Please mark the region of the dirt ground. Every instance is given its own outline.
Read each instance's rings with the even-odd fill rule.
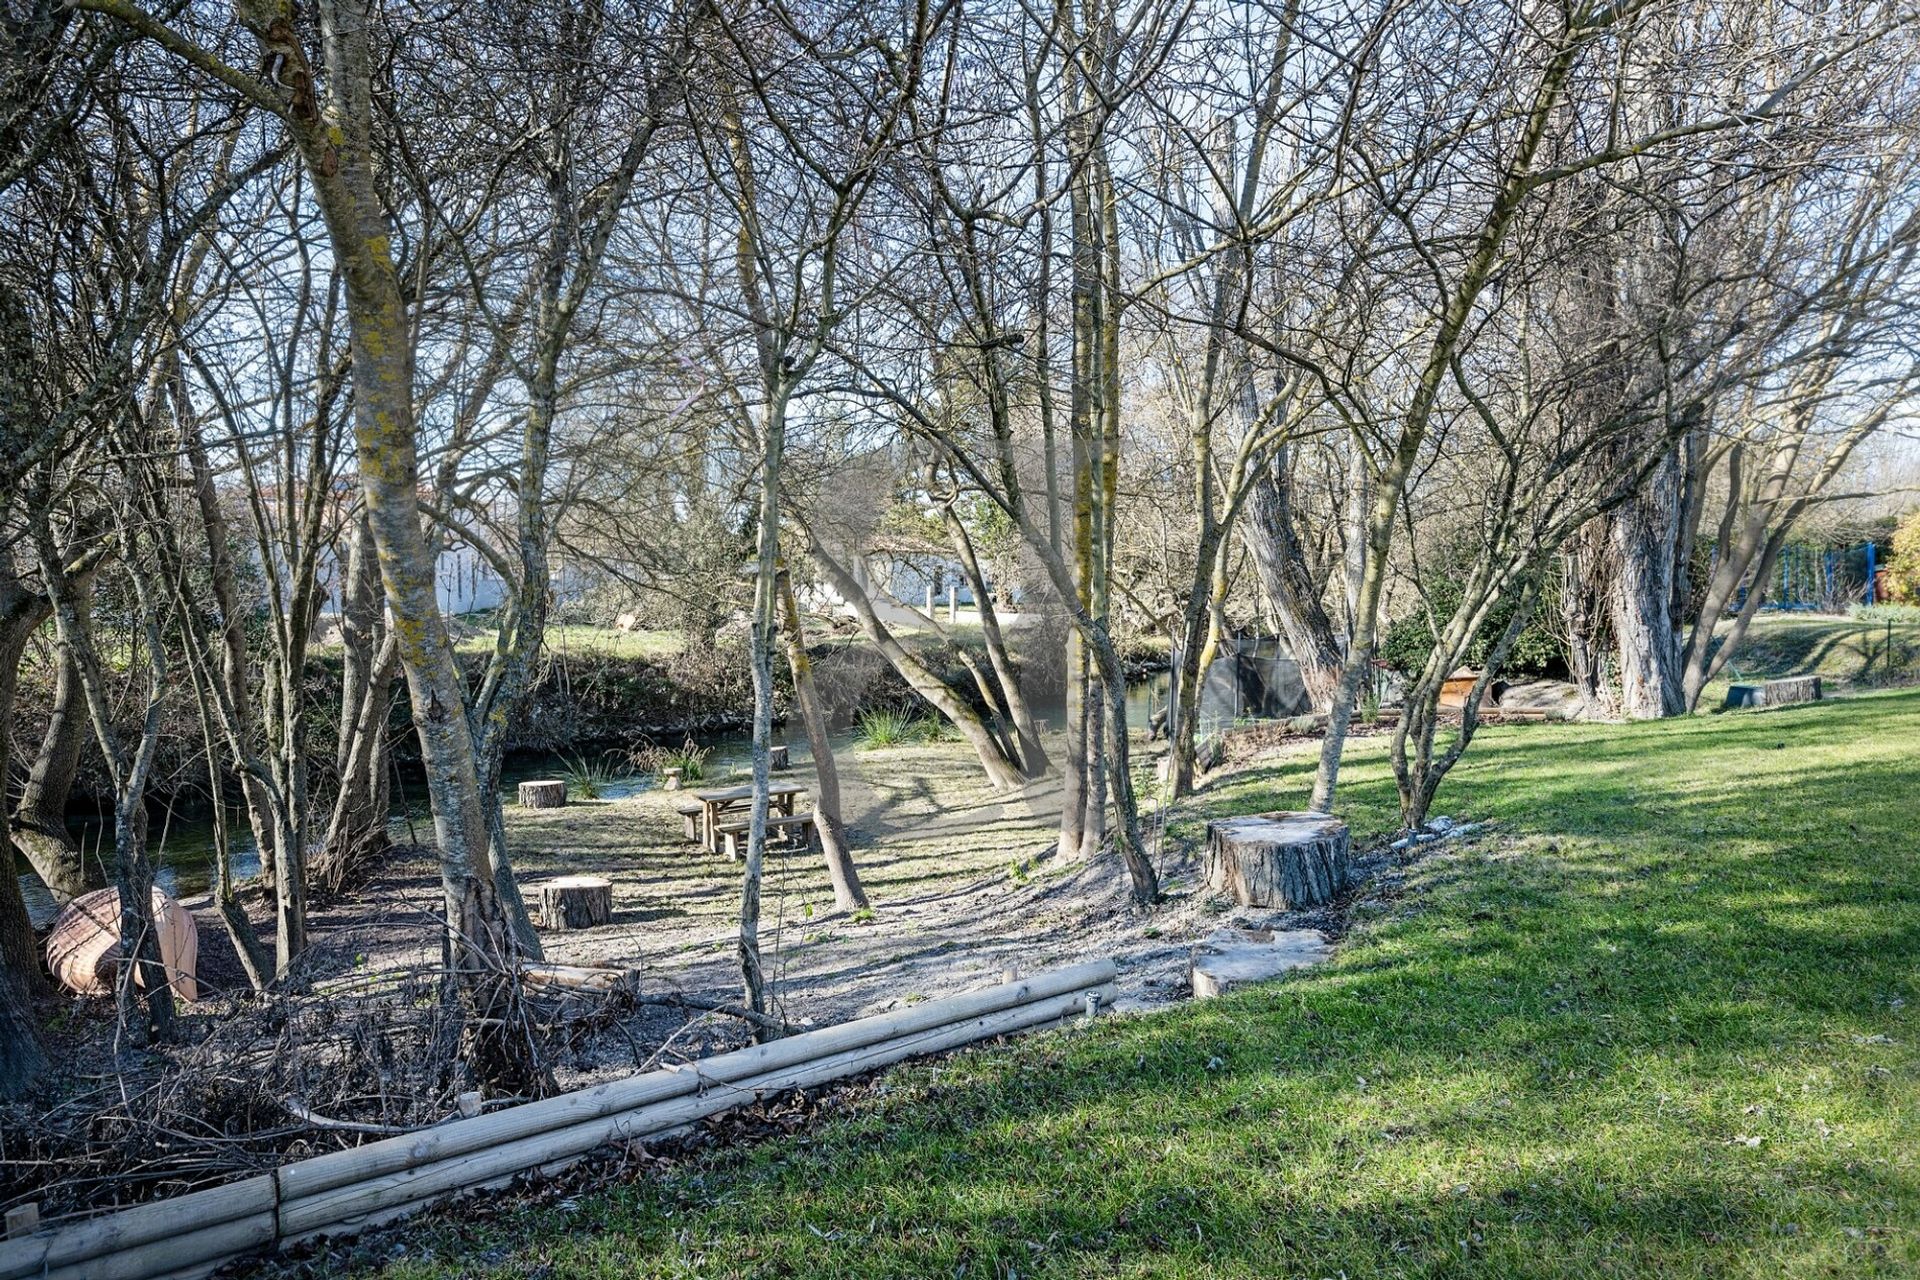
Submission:
[[[186,1009],[174,1045],[162,1053],[120,1055],[109,1000],[77,1001],[54,1032],[66,1068],[53,1092],[24,1110],[0,1111],[0,1200],[30,1192],[54,1216],[208,1186],[267,1164],[446,1119],[465,1078],[449,1066],[461,1020],[444,1018],[441,885],[432,850],[403,843],[345,892],[313,903],[310,948],[282,992],[264,1001],[251,997],[223,926],[205,898],[183,900],[199,921],[203,1001]],[[1310,930],[1337,939],[1350,902],[1298,914],[1236,908],[1200,887],[1198,817],[1218,806],[1204,789],[1167,839],[1155,799],[1143,796],[1143,818],[1164,894],[1151,913],[1134,908],[1117,858],[1061,860],[1053,851],[1061,791],[1054,779],[1014,792],[993,792],[964,743],[941,742],[840,755],[843,804],[870,910],[838,912],[818,853],[771,855],[765,873],[761,941],[775,1012],[796,1028],[830,1024],[995,983],[1011,968],[1024,973],[1101,958],[1118,962],[1121,1011],[1189,998],[1189,965],[1201,943],[1235,938],[1221,929]],[[575,1089],[745,1045],[750,1028],[736,1016],[686,1007],[675,998],[735,1002],[741,989],[735,954],[741,866],[684,839],[673,792],[648,791],[541,811],[510,806],[505,817],[519,881],[530,904],[547,878],[591,872],[613,881],[613,922],[595,929],[540,933],[549,962],[620,969],[633,976],[612,993],[542,990],[519,1011],[553,1086]],[[1375,894],[1390,884],[1386,853],[1356,849],[1355,872]],[[272,929],[264,896],[252,887],[242,896],[264,938]],[[1316,749],[1291,741],[1258,752],[1263,756]],[[811,788],[809,767],[786,776]]]
[[[1052,853],[1061,796],[1057,776],[1014,792],[993,792],[964,743],[941,742],[840,755],[843,804],[859,872],[873,907],[868,912],[838,912],[818,853],[772,854],[765,872],[761,944],[777,1012],[795,1026],[829,1024],[995,982],[1010,967],[1026,972],[1105,957],[1118,961],[1123,1010],[1186,997],[1188,961],[1197,943],[1226,922],[1253,928],[1314,927],[1318,916],[1232,910],[1199,890],[1197,850],[1164,846],[1156,859],[1168,900],[1150,914],[1133,909],[1118,861],[1064,861]],[[650,790],[614,800],[572,800],[561,809],[506,809],[518,880],[537,917],[538,885],[557,875],[591,873],[613,881],[614,920],[602,928],[542,935],[547,961],[636,971],[646,992],[732,1000],[740,989],[735,947],[741,866],[684,839],[673,793]],[[439,896],[438,872],[425,850],[399,849],[348,894],[320,905],[311,916],[322,986],[432,963]],[[634,1070],[637,1048],[655,1045],[686,1020],[653,1011],[582,1046],[560,1067],[561,1084],[572,1087]],[[219,924],[203,902],[188,901],[200,911],[204,974],[215,981],[238,979]],[[712,1051],[741,1032],[711,1019],[701,1034],[674,1043],[672,1056]],[[802,764],[786,777],[811,788],[812,769]]]

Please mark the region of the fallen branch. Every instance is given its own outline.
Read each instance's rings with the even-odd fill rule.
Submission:
[[[384,1136],[392,1136],[415,1131],[410,1127],[360,1122],[337,1119],[314,1112],[292,1099],[281,1099],[279,1105],[291,1115],[311,1127]]]
[[[636,1006],[661,1007],[716,1013],[735,1018],[785,1034],[791,1034],[797,1029],[777,1016],[759,1012],[729,1001],[678,992],[656,994],[640,992],[636,989],[643,976],[640,971],[546,963],[524,965],[523,974],[528,984],[535,987],[556,986],[570,989],[610,993],[619,991]]]

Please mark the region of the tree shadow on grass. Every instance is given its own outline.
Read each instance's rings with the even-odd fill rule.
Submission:
[[[1771,768],[1777,724],[1702,723],[1500,736],[1458,786],[1456,810],[1500,818],[1499,837],[1431,855],[1330,965],[1216,1001],[1102,1023],[893,1073],[879,1093],[824,1128],[593,1194],[565,1221],[538,1207],[507,1220],[499,1268],[461,1274],[960,1275],[1397,1275],[1912,1274],[1920,1180],[1909,1159],[1914,1054],[1896,1034],[1894,998],[1915,999],[1911,958],[1920,952],[1911,802],[1920,760],[1890,747],[1920,721],[1920,696],[1852,710],[1876,718],[1873,733],[1848,734],[1845,712],[1815,708],[1794,726],[1804,747],[1787,778]],[[1391,812],[1392,784],[1377,758],[1354,769],[1348,798],[1361,815]],[[1283,762],[1215,798],[1236,803],[1291,783],[1311,763]],[[469,1254],[491,1237],[448,1223],[453,1248]]]

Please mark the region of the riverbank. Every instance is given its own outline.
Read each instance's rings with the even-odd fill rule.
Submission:
[[[654,743],[676,745],[689,738],[726,749],[726,735],[743,732],[752,720],[753,694],[744,636],[732,629],[695,646],[663,633],[560,626],[548,639],[524,714],[514,719],[505,738],[508,755],[535,758],[579,757],[594,762]],[[822,705],[836,728],[851,728],[870,710],[920,708],[919,698],[873,646],[858,635],[830,635],[809,648]],[[156,830],[172,819],[195,820],[207,810],[204,748],[192,699],[184,688],[162,705],[162,728],[150,792]],[[1055,705],[1063,695],[1058,634],[1042,619],[1008,632],[1021,690],[1034,705]],[[41,652],[22,662],[14,725],[15,766],[24,770],[44,732],[53,697],[53,672]],[[311,732],[317,741],[332,742],[337,734],[343,662],[338,647],[322,643],[309,658],[304,688]],[[967,696],[973,687],[962,653],[980,649],[979,629],[963,622],[952,627],[950,640],[929,632],[903,633],[902,639],[951,687]],[[89,735],[69,803],[76,819],[111,806],[112,789]],[[405,783],[418,758],[405,682],[399,681],[388,719],[393,755]],[[479,688],[492,644],[492,632],[469,625],[460,628],[456,656],[471,690]],[[1139,680],[1166,668],[1165,652],[1146,643],[1127,656],[1130,679]],[[790,675],[783,663],[775,666],[775,719],[784,726],[790,714]],[[311,764],[318,795],[330,786],[330,760],[321,757]],[[138,729],[129,717],[122,732]]]

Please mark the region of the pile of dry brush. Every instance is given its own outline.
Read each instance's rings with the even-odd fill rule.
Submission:
[[[37,1201],[43,1218],[160,1198],[254,1174],[288,1161],[443,1122],[460,1114],[461,1094],[482,1090],[461,1050],[464,1023],[441,960],[441,925],[422,913],[371,921],[333,933],[303,956],[297,971],[267,992],[217,996],[184,1022],[180,1042],[143,1053],[126,1052],[107,999],[72,1028],[68,1071],[37,1098],[0,1108],[0,1207]],[[611,975],[592,986],[516,980],[511,1015],[550,1091],[746,1043],[747,1027],[724,1003],[644,988],[637,975]],[[487,1110],[525,1099],[507,1096],[482,1096]]]

